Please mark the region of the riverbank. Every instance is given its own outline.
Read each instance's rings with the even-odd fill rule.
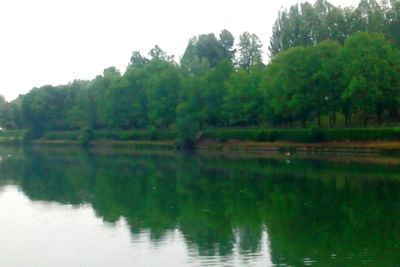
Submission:
[[[288,142],[279,141],[273,142],[265,142],[245,141],[231,140],[223,142],[212,140],[203,140],[196,144],[195,150],[222,151],[226,152],[233,151],[254,152],[258,153],[279,152],[298,152],[329,153],[333,152],[338,153],[365,153],[376,154],[382,152],[389,152],[400,153],[400,141],[384,141],[356,142],[352,141],[342,142],[326,142],[310,143]],[[97,140],[90,143],[91,147],[96,148],[105,148],[110,147],[130,149],[155,149],[176,150],[180,148],[175,140],[163,141],[128,141],[106,140]],[[62,140],[38,140],[30,143],[35,146],[72,146],[81,147],[80,141]]]
[[[90,147],[114,147],[118,148],[141,149],[161,149],[172,150],[176,149],[176,143],[174,140],[160,141],[136,141],[132,140],[130,141],[108,140],[97,140],[90,142]],[[29,143],[35,146],[70,146],[81,147],[82,145],[80,141],[68,140],[36,140]]]
[[[212,129],[204,131],[198,133],[194,142],[194,149],[216,151],[243,151],[266,152],[276,151],[293,152],[329,152],[352,153],[380,153],[381,151],[400,152],[400,128],[358,128],[322,129],[318,128],[306,129],[235,129],[227,128],[223,129]],[[172,131],[138,131],[134,130],[124,131],[111,131],[99,130],[93,132],[87,144],[93,147],[117,147],[133,149],[159,149],[178,150],[183,148],[176,132]],[[46,132],[40,139],[30,141],[27,143],[37,146],[82,146],[81,131]],[[24,131],[3,131],[0,135],[0,143],[7,144],[22,144]]]

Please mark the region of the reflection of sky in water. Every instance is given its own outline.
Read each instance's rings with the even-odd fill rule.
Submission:
[[[134,266],[176,266],[272,266],[267,230],[263,232],[259,252],[255,254],[250,252],[241,251],[237,244],[239,244],[239,230],[235,230],[235,243],[232,255],[224,256],[199,256],[196,247],[186,243],[179,230],[170,231],[160,240],[151,240],[149,231],[144,231],[139,234],[132,235],[127,224],[123,219],[114,224],[108,224],[97,218],[91,207],[87,205],[77,207],[41,201],[34,202],[30,200],[14,186],[6,186],[0,189],[0,234],[1,238],[0,249],[0,266],[39,266],[43,267],[50,266]]]

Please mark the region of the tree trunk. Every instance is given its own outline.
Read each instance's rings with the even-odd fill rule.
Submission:
[[[381,121],[382,117],[383,109],[381,106],[380,104],[377,110],[377,122],[378,126],[381,126]]]
[[[337,112],[334,112],[333,117],[333,126],[336,127],[337,120],[336,113]]]
[[[321,115],[322,114],[318,113],[318,127],[321,127]]]
[[[378,126],[381,126],[381,122],[382,114],[379,110],[377,113],[377,120]]]
[[[351,115],[349,113],[345,113],[345,127],[349,127],[351,122]]]
[[[336,125],[336,113],[331,113],[329,117],[330,128],[331,127],[335,127]]]
[[[364,127],[367,127],[368,125],[368,117],[365,113],[364,115]]]

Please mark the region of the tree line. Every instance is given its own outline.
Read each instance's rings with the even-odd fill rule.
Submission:
[[[94,129],[136,129],[177,130],[182,140],[193,141],[198,132],[211,127],[247,127],[368,126],[394,125],[399,123],[400,81],[400,0],[379,3],[373,0],[362,0],[357,8],[338,8],[323,0],[319,0],[313,5],[307,2],[281,11],[275,24],[269,46],[270,60],[267,66],[263,64],[262,54],[263,45],[257,35],[246,32],[240,35],[238,43],[228,30],[223,30],[218,36],[212,33],[199,35],[190,39],[179,64],[157,45],[145,57],[137,51],[132,53],[129,65],[123,74],[114,67],[107,68],[91,81],[76,80],[65,85],[34,88],[28,93],[9,103],[0,98],[0,126],[4,128],[28,128],[31,138],[37,138],[47,131]]]

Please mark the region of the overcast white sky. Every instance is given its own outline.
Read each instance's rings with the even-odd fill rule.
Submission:
[[[57,85],[67,83],[75,79],[91,79],[102,72],[105,67],[114,66],[124,72],[133,50],[139,50],[142,54],[147,56],[148,51],[157,44],[169,54],[175,55],[178,61],[184,51],[189,38],[199,34],[213,32],[217,34],[223,29],[227,29],[233,33],[236,38],[246,30],[259,36],[262,40],[266,52],[273,24],[281,7],[287,7],[298,2],[297,0],[272,1],[266,0],[205,0],[199,1],[183,0],[35,0],[0,0],[0,94],[11,100],[35,87],[47,84]],[[356,5],[360,0],[331,0],[333,4],[344,6]]]

